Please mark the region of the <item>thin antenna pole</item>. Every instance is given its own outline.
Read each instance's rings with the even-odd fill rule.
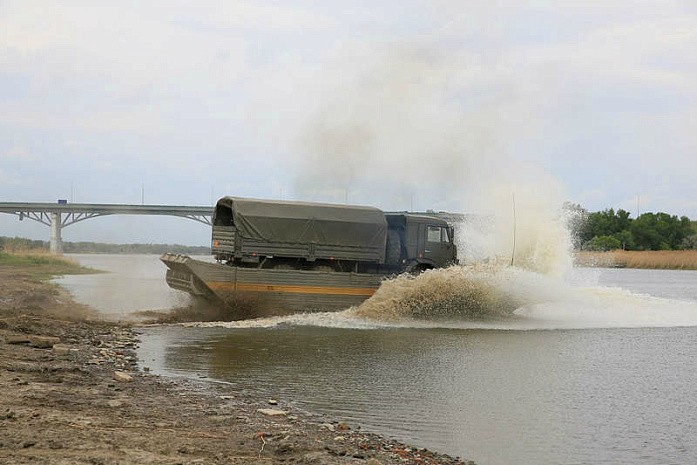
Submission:
[[[516,212],[515,199],[515,195],[514,192],[512,196],[513,204],[513,248],[511,260],[511,266],[513,266],[514,262],[515,253],[516,247]]]

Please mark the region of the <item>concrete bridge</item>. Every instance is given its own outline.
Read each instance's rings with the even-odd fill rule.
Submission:
[[[5,213],[17,215],[19,220],[30,219],[51,227],[50,252],[57,254],[62,253],[62,247],[61,232],[62,228],[84,220],[101,216],[121,214],[135,215],[165,215],[182,217],[210,225],[213,210],[212,206],[184,206],[150,205],[100,204],[72,204],[59,200],[58,203],[44,203],[0,202],[0,213]]]

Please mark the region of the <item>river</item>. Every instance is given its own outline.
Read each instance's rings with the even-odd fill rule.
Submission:
[[[412,444],[471,459],[481,465],[520,464],[616,464],[697,463],[697,438],[693,432],[697,417],[697,272],[613,269],[574,269],[563,279],[553,280],[523,271],[509,273],[496,284],[498,290],[514,295],[522,303],[513,316],[470,319],[453,317],[436,321],[395,316],[384,319],[348,312],[292,316],[226,324],[145,328],[139,353],[143,364],[157,374],[202,378],[226,382],[234,389],[281,397],[299,408],[329,415]],[[186,296],[163,285],[165,267],[152,256],[77,255],[79,263],[112,272],[107,274],[70,276],[58,280],[79,299],[117,317],[137,309],[164,309],[187,302]]]

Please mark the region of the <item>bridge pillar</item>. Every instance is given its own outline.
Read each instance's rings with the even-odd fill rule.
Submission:
[[[61,212],[51,212],[51,228],[50,249],[50,253],[59,255],[63,253],[62,245],[61,232],[62,227],[61,220]]]

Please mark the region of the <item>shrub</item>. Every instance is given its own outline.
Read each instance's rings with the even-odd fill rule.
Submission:
[[[603,236],[595,237],[591,240],[586,243],[584,249],[592,251],[604,251],[615,250],[621,248],[622,244],[616,237],[610,236],[605,235]]]

